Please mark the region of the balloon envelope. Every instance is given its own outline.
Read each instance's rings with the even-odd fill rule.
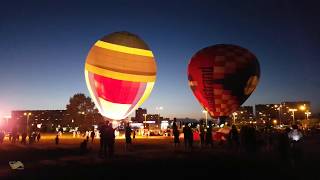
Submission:
[[[237,110],[242,103],[248,98],[257,86],[260,76],[260,68],[256,57],[248,50],[238,46],[234,45],[218,44],[220,45],[214,45],[203,49],[199,51],[192,57],[188,66],[188,76],[189,84],[195,96],[207,112],[214,118],[229,116],[232,112]]]
[[[152,52],[146,43],[136,35],[128,32],[115,32],[102,38],[95,43],[88,54],[85,65],[85,76],[87,87],[92,98],[101,114],[111,119],[120,120],[125,118],[133,111],[137,108],[147,99],[151,92],[156,78],[156,63]]]

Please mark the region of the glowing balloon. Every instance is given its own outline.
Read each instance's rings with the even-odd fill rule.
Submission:
[[[238,46],[232,45],[218,44],[220,45],[214,45],[203,49],[197,52],[192,58],[188,66],[188,74],[189,84],[195,96],[201,104],[213,118],[225,118],[238,109],[241,104],[249,97],[256,87],[259,81],[260,75],[260,68],[256,57],[250,52],[248,50]]]
[[[126,118],[130,113],[136,109],[147,99],[151,92],[156,79],[156,63],[152,52],[146,43],[136,35],[126,32],[115,32],[104,37],[96,42],[90,50],[86,60],[85,69],[85,76],[87,87],[92,98],[101,114],[111,119],[120,120]]]

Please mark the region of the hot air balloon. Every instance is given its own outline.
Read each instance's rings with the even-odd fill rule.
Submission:
[[[94,44],[88,54],[85,65],[85,78],[88,90],[95,104],[102,115],[110,119],[119,120],[126,118],[129,114],[137,108],[147,99],[151,92],[156,79],[156,63],[152,52],[146,43],[138,36],[128,32],[116,32],[103,37]]]
[[[244,103],[254,90],[259,82],[260,74],[260,69],[258,61],[255,55],[248,50],[239,46],[223,44],[219,44],[204,48],[199,51],[192,57],[188,66],[188,75],[189,85],[195,96],[206,111],[214,118],[218,118],[223,121],[233,112],[237,110],[242,103]]]

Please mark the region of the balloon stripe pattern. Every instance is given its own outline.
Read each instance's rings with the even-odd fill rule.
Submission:
[[[231,45],[219,44],[202,49],[193,56],[188,66],[188,74],[189,84],[195,96],[203,107],[214,118],[230,116],[228,115],[237,110],[242,103],[249,97],[256,87],[259,81],[260,75],[260,67],[256,57],[248,50],[235,45]]]
[[[119,120],[126,118],[130,113],[140,106],[147,99],[151,92],[156,79],[156,63],[152,52],[144,41],[134,34],[127,32],[116,32],[102,38],[96,42],[89,52],[86,60],[85,69],[85,76],[86,82],[89,92],[101,114],[110,119]]]

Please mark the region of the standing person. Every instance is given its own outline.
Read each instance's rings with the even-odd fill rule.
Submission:
[[[39,133],[38,131],[37,138],[37,142],[39,142],[41,137],[40,131]]]
[[[106,130],[106,139],[105,143],[107,144],[108,149],[108,153],[109,157],[112,157],[114,153],[114,148],[115,138],[114,129],[113,129],[111,124],[108,124]]]
[[[12,142],[12,133],[10,131],[9,136],[9,142]]]
[[[31,133],[30,131],[29,136],[29,144],[33,144],[34,140],[34,132]]]
[[[206,133],[205,141],[206,139],[206,146],[211,145],[209,146],[213,147],[212,134],[212,123],[213,122],[209,121]]]
[[[60,144],[59,143],[59,135],[56,135],[55,142],[56,145]]]
[[[284,132],[280,132],[277,139],[278,139],[278,148],[279,154],[281,159],[285,161],[288,160],[289,151],[290,143],[289,137],[288,134],[290,132],[290,128],[287,127]]]
[[[194,138],[193,137],[193,131],[191,127],[191,123],[189,123],[188,126],[187,130],[188,132],[188,142],[190,150],[192,150],[193,146],[193,142]]]
[[[130,146],[132,142],[131,135],[132,131],[129,124],[128,122],[125,128],[125,137],[126,141],[125,150],[126,152],[129,146],[129,144]]]
[[[201,147],[203,147],[205,142],[205,126],[203,120],[200,120],[200,125],[199,129],[200,135],[200,139]]]
[[[4,139],[5,135],[3,131],[1,131],[0,134],[0,144],[2,144]]]
[[[20,138],[20,135],[17,131],[16,137],[16,141],[19,142]]]
[[[90,135],[92,141],[91,142],[93,143],[95,135],[95,132],[93,130]]]
[[[180,144],[179,136],[179,132],[178,127],[176,124],[176,120],[174,120],[172,128],[173,128],[174,141],[174,145],[175,147]]]
[[[88,141],[87,140],[83,140],[82,144],[81,142],[80,145],[80,153],[83,154],[87,152],[88,151],[87,146]]]
[[[136,134],[136,130],[133,130],[133,139],[135,139]]]
[[[302,157],[302,141],[303,135],[301,131],[299,130],[297,125],[292,125],[292,130],[288,133],[289,141],[290,139],[291,157],[291,162],[293,167],[295,167],[300,161]]]
[[[25,132],[23,132],[22,135],[21,144],[26,144],[27,133]]]
[[[100,153],[99,151],[100,156],[103,156],[104,153],[106,148],[106,145],[104,144],[105,140],[106,132],[105,134],[106,129],[106,125],[104,124],[100,124],[99,128],[97,129],[99,129],[100,139]],[[108,124],[108,121],[105,123]]]
[[[230,130],[229,136],[231,143],[232,148],[237,151],[239,147],[239,134],[236,126],[234,125],[232,125],[231,132]]]
[[[36,142],[37,137],[37,133],[35,132],[33,132],[32,136],[33,142]]]
[[[188,145],[189,141],[188,143],[189,135],[188,127],[185,123],[183,126],[185,127],[183,127],[184,141],[185,149],[189,148],[188,147]]]
[[[17,134],[17,129],[15,128],[13,128],[12,133],[12,143],[15,143],[16,142]]]
[[[252,153],[250,154],[256,153],[257,149],[256,135],[256,131],[255,127],[251,125],[252,126],[248,126],[246,130],[246,140],[247,148],[246,148],[248,153]]]

